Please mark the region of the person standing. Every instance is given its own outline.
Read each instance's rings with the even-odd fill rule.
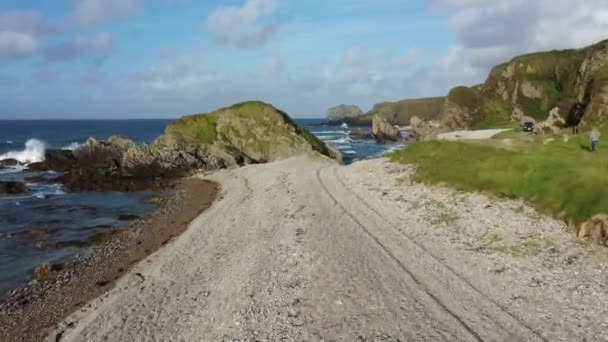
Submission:
[[[597,127],[593,127],[593,128],[590,134],[591,144],[591,152],[596,152],[597,150],[597,146],[599,142],[600,134],[601,136],[600,132]]]

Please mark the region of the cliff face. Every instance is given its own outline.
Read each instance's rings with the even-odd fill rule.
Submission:
[[[608,118],[608,40],[586,48],[571,50],[554,51],[530,54],[517,57],[506,63],[494,67],[484,84],[471,88],[458,87],[451,91],[442,114],[442,122],[451,128],[488,127],[519,119],[523,116],[528,116],[540,121],[548,117],[551,110],[557,108],[570,125],[576,125],[583,119],[590,122],[598,122]]]

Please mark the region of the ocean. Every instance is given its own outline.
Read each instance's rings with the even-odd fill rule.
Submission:
[[[27,282],[34,267],[43,263],[62,263],[76,254],[84,254],[91,249],[85,243],[94,235],[125,226],[128,222],[120,219],[129,216],[141,216],[155,207],[147,200],[156,194],[148,192],[124,193],[117,192],[105,193],[66,193],[60,185],[48,180],[57,176],[51,172],[29,173],[18,167],[0,169],[0,181],[14,180],[25,181],[30,191],[17,195],[0,195],[0,298],[6,290]],[[17,121],[0,121],[0,160],[11,158],[27,163],[42,160],[45,149],[75,149],[89,137],[105,139],[113,135],[125,136],[139,143],[151,142],[161,135],[170,120],[51,120]],[[401,144],[379,145],[372,140],[361,140],[349,138],[346,129],[339,126],[323,126],[324,119],[299,119],[297,123],[308,127],[313,134],[342,152],[346,163],[358,160],[382,156],[388,150],[398,148]]]

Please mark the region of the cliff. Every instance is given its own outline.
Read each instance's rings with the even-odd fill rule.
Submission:
[[[454,88],[448,96],[442,114],[442,123],[451,128],[481,128],[504,124],[512,120],[519,120],[523,116],[528,116],[540,121],[546,119],[553,108],[558,108],[560,115],[567,121],[568,125],[576,125],[583,119],[588,122],[599,122],[608,118],[608,44],[607,40],[585,48],[535,53],[519,56],[506,63],[497,66],[492,69],[485,83],[472,88],[460,87]]]

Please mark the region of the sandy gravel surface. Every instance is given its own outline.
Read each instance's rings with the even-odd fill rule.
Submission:
[[[462,140],[483,140],[490,139],[499,134],[503,132],[513,130],[511,129],[487,129],[483,130],[466,130],[443,133],[437,135],[437,140],[447,140],[451,141]]]
[[[411,169],[379,160],[361,162],[344,168],[322,159],[295,158],[282,162],[214,173],[211,178],[223,185],[219,200],[192,223],[185,233],[141,263],[119,281],[114,289],[68,319],[61,327],[61,341],[543,341],[601,340],[606,338],[608,291],[606,251],[577,243],[559,222],[544,218],[518,202],[495,202],[481,196],[409,184]]]

